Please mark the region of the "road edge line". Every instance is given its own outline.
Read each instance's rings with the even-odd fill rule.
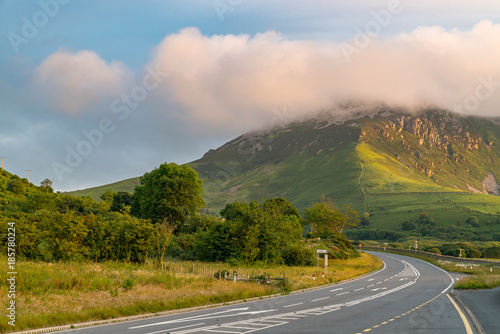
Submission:
[[[244,299],[215,304],[197,306],[189,308],[184,308],[153,313],[149,313],[140,315],[136,315],[111,319],[102,320],[79,323],[74,324],[34,329],[18,332],[12,332],[12,334],[35,334],[56,332],[91,327],[96,327],[131,321],[146,319],[155,317],[201,310],[236,304],[265,299],[270,299],[297,293],[306,292],[311,290],[315,290],[323,288],[328,288],[332,286],[368,277],[382,271],[386,268],[385,262],[381,260],[383,264],[383,268],[359,276],[346,279],[341,281],[304,289],[292,291],[287,294],[282,293]]]
[[[455,294],[453,290],[452,290],[450,294],[451,296],[459,305],[464,311],[472,322],[479,334],[485,334],[485,332],[482,326],[479,321],[475,315],[465,304],[457,294]]]
[[[464,313],[454,300],[450,295],[451,294],[446,294],[450,301],[457,311],[465,327],[466,331],[467,334],[473,334],[473,332],[468,320],[467,319],[466,315]]]

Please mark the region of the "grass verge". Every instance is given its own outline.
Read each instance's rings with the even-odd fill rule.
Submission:
[[[500,286],[500,275],[476,275],[467,277],[460,279],[457,283],[454,288],[459,289],[489,289],[494,288]]]
[[[257,270],[268,273],[273,277],[282,277],[286,274],[286,287],[279,280],[270,285],[220,280],[185,272],[187,268],[193,268],[192,263],[172,263],[167,266],[179,268],[183,265],[184,273],[176,273],[144,266],[119,263],[43,263],[18,261],[16,283],[16,327],[9,326],[5,318],[0,324],[0,333],[38,328],[72,324],[80,322],[95,321],[134,315],[159,312],[197,306],[215,304],[292,291],[336,282],[362,275],[381,268],[382,264],[379,259],[363,253],[360,258],[345,260],[329,260],[328,275],[312,280],[312,274],[317,272],[317,267],[239,268],[240,272]],[[0,274],[0,304],[6,306],[9,301],[6,272]],[[7,258],[0,256],[0,265],[7,269]],[[229,266],[218,264],[219,269],[229,269]]]

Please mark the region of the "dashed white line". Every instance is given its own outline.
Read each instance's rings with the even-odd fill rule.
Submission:
[[[345,292],[337,294],[337,296],[348,294],[350,292]]]
[[[364,286],[363,288],[359,288],[354,290],[355,291],[360,291],[364,289]]]
[[[337,289],[330,290],[330,292],[339,291],[339,290],[343,290],[343,288],[335,288]]]
[[[311,301],[314,302],[326,299],[331,298],[329,297],[322,297],[324,298],[321,298],[317,299]]]
[[[298,303],[284,306],[284,308],[286,308],[296,306],[304,304],[301,302],[302,303]]]

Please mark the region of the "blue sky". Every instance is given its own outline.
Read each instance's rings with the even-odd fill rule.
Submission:
[[[355,1],[302,1],[218,0],[140,1],[122,0],[106,1],[48,0],[34,1],[0,0],[0,156],[6,156],[5,169],[22,176],[31,168],[30,181],[38,185],[45,177],[53,180],[55,190],[70,190],[100,185],[143,174],[165,161],[183,163],[198,159],[206,152],[244,132],[271,124],[273,120],[306,116],[331,107],[345,98],[413,106],[432,104],[450,108],[459,105],[462,112],[496,116],[500,99],[495,85],[498,77],[500,6],[495,0],[463,1],[440,0],[404,1],[359,0]],[[124,102],[123,95],[135,96],[134,108]],[[479,103],[472,99],[478,85],[482,93]],[[419,69],[402,75],[409,68]]]

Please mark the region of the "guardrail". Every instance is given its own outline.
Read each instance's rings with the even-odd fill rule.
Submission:
[[[417,255],[421,255],[429,257],[436,259],[441,260],[468,265],[475,264],[473,265],[491,266],[500,267],[500,261],[488,260],[477,259],[467,258],[462,258],[444,255],[437,254],[423,251],[419,251],[393,248],[388,247],[366,246],[362,246],[360,250],[368,250],[381,251],[394,252],[406,254]]]

